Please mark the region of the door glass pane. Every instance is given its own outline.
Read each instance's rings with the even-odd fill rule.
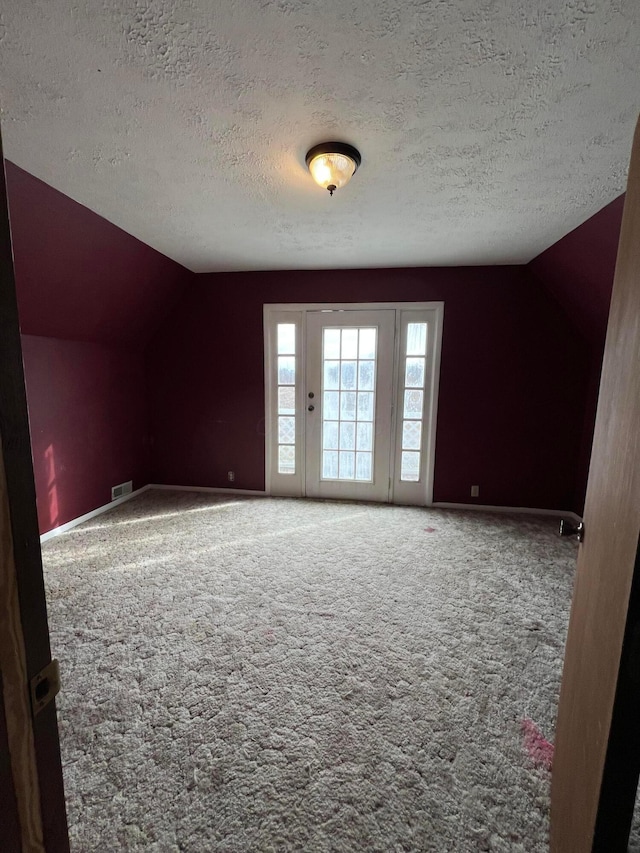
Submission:
[[[358,389],[362,391],[367,390],[373,390],[375,377],[374,374],[375,362],[371,360],[367,360],[358,362]]]
[[[373,421],[374,417],[374,394],[367,392],[358,392],[358,420],[367,421]]]
[[[401,480],[406,481],[419,481],[420,452],[402,451],[401,470]]]
[[[350,390],[356,388],[357,380],[356,367],[358,362],[352,361],[342,361],[341,366],[341,390]]]
[[[340,425],[340,450],[355,450],[355,430],[356,424],[353,422],[342,422]]]
[[[323,479],[338,479],[338,451],[323,451],[322,458],[323,458],[322,473]]]
[[[340,361],[324,361],[324,387],[327,391],[333,389],[338,390],[340,386]]]
[[[280,386],[278,389],[278,414],[283,415],[295,415],[295,388],[292,386]]]
[[[404,395],[404,418],[422,418],[423,404],[423,391],[419,390],[405,390]]]
[[[359,359],[375,359],[376,355],[376,346],[377,330],[374,328],[361,328],[359,336],[359,350],[358,355]]]
[[[278,449],[278,473],[283,474],[295,474],[295,447],[291,445],[280,445]]]
[[[279,355],[295,354],[295,324],[288,324],[280,323],[277,327],[277,349]]]
[[[358,452],[356,455],[356,480],[365,480],[372,481],[372,453],[366,452]]]
[[[357,449],[360,451],[366,451],[371,452],[373,449],[373,438],[372,423],[362,422],[358,422],[357,427]]]
[[[279,444],[295,444],[295,417],[284,417],[280,416],[278,419],[278,440]]]
[[[373,446],[375,397],[377,331],[375,327],[349,327],[339,329],[323,328],[323,402],[322,421],[323,427],[322,478],[371,482],[373,475]]]
[[[356,416],[356,393],[348,391],[346,392],[341,392],[340,397],[340,416],[341,420],[355,420]]]
[[[339,420],[339,392],[335,391],[325,391],[323,397],[323,417],[326,419],[335,420]]]
[[[324,359],[340,359],[340,348],[341,334],[340,329],[330,328],[326,328],[324,331]]]
[[[421,440],[422,422],[418,420],[405,420],[403,424],[402,449],[413,450],[420,450]]]
[[[278,356],[278,385],[295,385],[295,357],[291,356]]]
[[[339,479],[344,480],[351,480],[355,479],[355,453],[351,452],[340,451],[339,456]]]
[[[341,359],[353,359],[358,357],[358,328],[342,328],[342,336]]]
[[[337,422],[325,421],[323,425],[323,448],[330,450],[337,450],[339,446],[339,423]]]
[[[419,355],[426,355],[427,327],[427,323],[408,323],[407,330],[407,343],[406,356]]]
[[[425,371],[425,358],[407,358],[406,361],[405,384],[406,387],[424,387]]]

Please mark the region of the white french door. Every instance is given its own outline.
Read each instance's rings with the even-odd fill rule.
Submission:
[[[369,306],[265,305],[266,457],[267,490],[270,494],[417,504],[431,504],[435,453],[435,421],[443,308],[442,303],[403,303]]]
[[[306,312],[306,354],[305,473],[306,495],[310,497],[357,499],[386,502],[389,498],[390,482],[389,466],[392,422],[392,392],[395,326],[395,312],[390,310],[366,311],[323,311]]]

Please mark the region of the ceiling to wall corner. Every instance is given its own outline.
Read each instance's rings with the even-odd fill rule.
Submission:
[[[6,157],[193,271],[525,263],[624,191],[633,128],[640,108],[640,3],[634,0],[221,0],[88,1],[71,0],[4,0],[0,17],[0,99]],[[307,148],[331,138],[357,145],[364,161],[349,185],[331,197],[313,182],[303,162]]]

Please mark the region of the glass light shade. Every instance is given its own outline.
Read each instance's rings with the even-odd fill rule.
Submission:
[[[335,153],[316,154],[309,162],[309,169],[314,179],[318,185],[326,189],[332,186],[336,189],[341,188],[347,184],[355,172],[357,167],[355,160],[345,154]]]

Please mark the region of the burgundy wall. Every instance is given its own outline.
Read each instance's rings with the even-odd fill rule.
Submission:
[[[598,397],[601,368],[624,202],[624,195],[615,200],[533,260],[526,268],[550,293],[579,332],[586,342],[585,369],[588,379],[584,395],[582,425],[575,437],[579,449],[574,479],[575,508],[578,513],[582,512],[586,490]]]
[[[587,379],[584,370],[584,344],[554,301],[527,275],[524,267],[448,268],[216,274],[198,276],[170,319],[148,346],[153,444],[152,480],[169,484],[227,487],[226,471],[235,470],[237,488],[264,489],[264,405],[262,305],[269,302],[354,302],[444,300],[445,312],[436,452],[435,501],[470,502],[470,484],[480,484],[478,503],[570,508],[574,502],[573,483],[577,449],[573,437],[582,422],[582,399]]]
[[[134,489],[148,482],[148,435],[147,388],[142,352],[147,339],[171,309],[193,274],[61,193],[8,162],[6,166],[17,291],[21,325],[40,528],[42,533],[110,501],[110,486],[133,478]]]
[[[149,467],[147,409],[143,358],[138,351],[99,344],[30,336],[22,337],[40,532],[44,532],[111,501],[111,486],[132,479],[134,489],[147,483]]]
[[[68,339],[110,343],[142,344],[166,315],[193,274],[106,220],[11,163],[6,161],[9,206],[21,328],[23,333]]]
[[[604,345],[624,202],[623,194],[538,256],[528,266],[529,271],[539,279],[563,308],[590,344],[597,349],[602,349]]]

